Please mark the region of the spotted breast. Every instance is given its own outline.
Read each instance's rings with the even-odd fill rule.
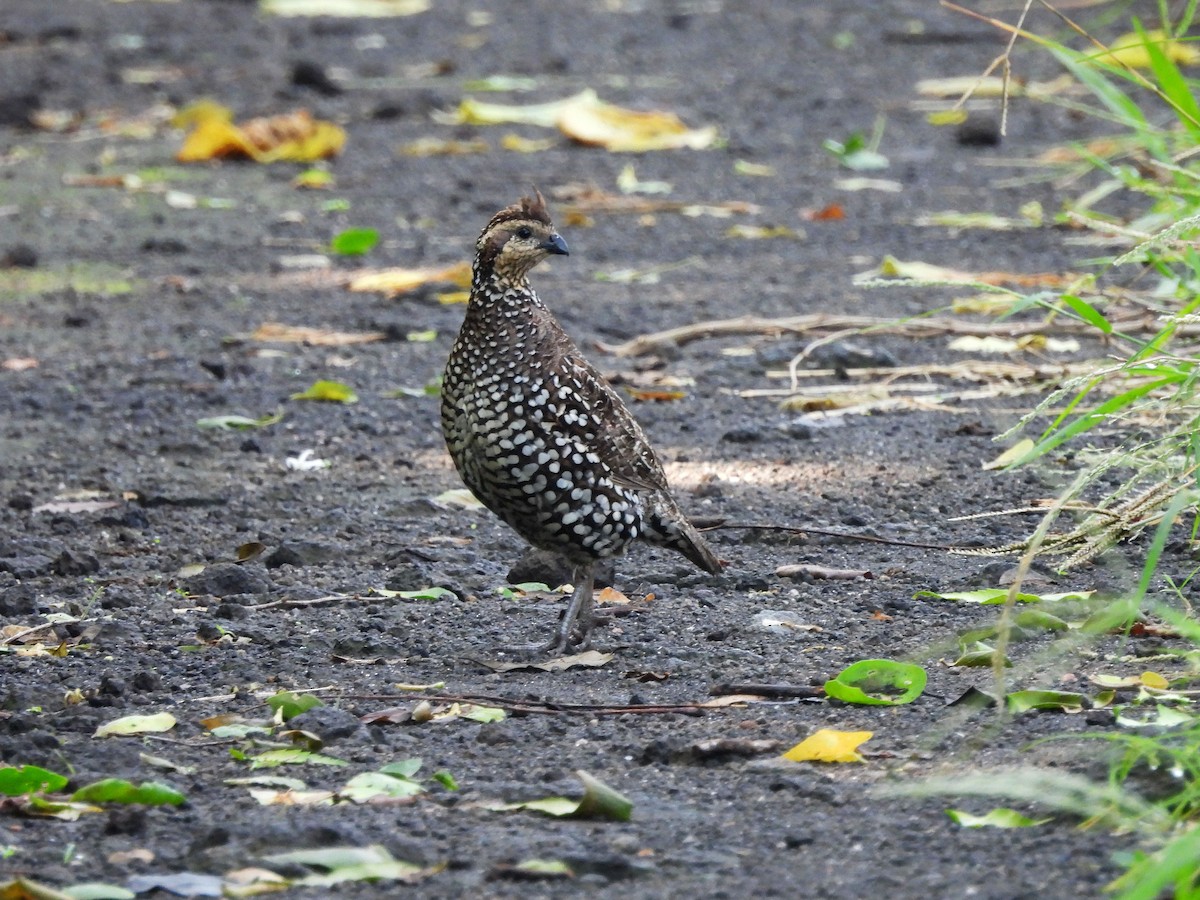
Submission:
[[[567,244],[554,229],[542,196],[538,193],[495,214],[477,240],[470,299],[464,322],[446,365],[442,388],[441,421],[449,452],[464,482],[481,502],[535,547],[558,551],[576,564],[576,584],[571,604],[552,641],[540,648],[562,654],[570,646],[587,646],[592,628],[592,567],[598,559],[621,555],[636,539],[674,549],[711,574],[722,570],[717,557],[671,496],[661,462],[619,396],[585,358],[529,284],[528,271],[551,254],[568,254]]]

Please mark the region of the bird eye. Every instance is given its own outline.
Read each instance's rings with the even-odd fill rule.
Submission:
[[[529,239],[532,235],[531,228],[523,226],[515,232],[516,236],[520,239]]]

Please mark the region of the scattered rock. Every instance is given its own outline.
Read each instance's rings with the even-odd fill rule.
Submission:
[[[309,88],[325,96],[338,96],[344,91],[339,85],[332,81],[324,68],[317,63],[307,60],[302,60],[294,63],[292,68],[291,77],[292,84],[299,87]]]
[[[284,565],[298,566],[321,565],[343,558],[345,554],[341,548],[312,541],[292,541],[283,543],[264,559],[264,564],[268,569],[280,567]]]
[[[0,267],[33,269],[38,266],[38,255],[36,250],[25,244],[16,244],[9,247],[0,258]]]
[[[231,563],[218,563],[206,567],[202,572],[185,580],[183,586],[190,594],[211,596],[224,598],[239,595],[261,595],[269,592],[272,588],[272,582],[253,567]]]
[[[358,717],[340,708],[329,706],[319,706],[308,710],[290,719],[287,726],[316,734],[327,744],[350,738],[361,740],[370,740],[370,735]]]
[[[62,551],[52,564],[52,569],[55,574],[66,576],[80,576],[96,574],[100,571],[100,562],[93,554],[82,552],[76,552],[68,549]]]
[[[37,598],[37,593],[31,584],[19,584],[0,591],[0,617],[7,618],[36,614],[42,607]]]

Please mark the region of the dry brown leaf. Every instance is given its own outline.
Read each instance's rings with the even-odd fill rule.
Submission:
[[[626,391],[633,400],[641,402],[651,401],[660,402],[673,401],[683,399],[686,395],[685,391],[673,390],[649,389],[626,387]]]
[[[303,343],[316,346],[341,346],[385,340],[387,336],[384,332],[339,332],[334,330],[302,326],[293,326],[277,322],[264,322],[248,337],[251,341],[263,343]]]
[[[446,139],[434,137],[423,137],[401,146],[399,151],[401,155],[415,157],[423,157],[449,155],[463,155],[485,153],[491,149],[489,144],[482,140],[464,140]]]
[[[815,564],[794,564],[778,566],[774,574],[780,577],[803,577],[828,580],[855,580],[860,578],[869,579],[873,577],[869,570],[846,569],[833,568]]]
[[[618,605],[627,604],[631,602],[629,597],[623,593],[611,587],[605,587],[595,593],[595,602],[598,604],[614,604]]]
[[[350,282],[349,289],[353,291],[378,291],[393,296],[405,293],[428,283],[452,283],[464,288],[470,287],[472,274],[470,264],[464,261],[440,268],[398,268],[360,274]]]
[[[834,221],[846,219],[846,214],[843,206],[838,203],[832,203],[822,208],[814,210],[802,210],[801,217],[808,221]]]

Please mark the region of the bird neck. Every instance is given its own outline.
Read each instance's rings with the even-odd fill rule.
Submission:
[[[473,269],[473,277],[470,295],[470,307],[483,310],[501,307],[539,306],[541,303],[524,273],[516,274],[498,272],[490,266],[482,265],[478,259]]]

